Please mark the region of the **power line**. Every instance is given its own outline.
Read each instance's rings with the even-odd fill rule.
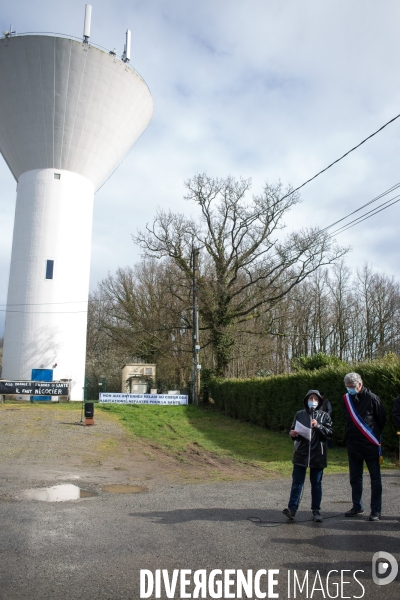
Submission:
[[[78,301],[58,302],[54,302],[34,303],[24,303],[8,304],[10,305],[4,304],[0,304],[0,306],[30,306],[37,306],[58,305],[72,304],[83,303],[88,303],[88,300],[84,300],[82,301]]]
[[[325,172],[358,148],[363,144],[376,135],[381,131],[400,117],[400,114],[399,114],[393,118],[386,123],[373,133],[363,140],[358,144],[344,154],[339,158],[334,161],[315,175],[296,188],[285,195],[280,199],[282,200],[288,197],[296,192],[312,181],[320,175]]]
[[[357,209],[348,214],[330,225],[322,229],[321,232],[323,232],[338,224],[347,218],[358,212],[364,208],[368,206],[374,202],[380,199],[389,193],[400,187],[400,183],[399,183],[397,184],[396,184],[386,191],[380,194],[374,198]]]
[[[351,228],[395,204],[400,201],[400,195],[397,195],[358,217],[349,223],[345,224],[335,231],[327,235],[330,238]],[[320,237],[329,230],[329,229],[383,197],[392,191],[400,187],[400,183],[393,186],[384,192],[380,194],[360,207],[347,215],[320,230],[316,233],[316,237]],[[269,263],[269,267],[270,271],[278,267],[283,258],[276,254],[269,257],[272,259]],[[294,250],[292,253],[287,254],[286,258],[289,262],[296,258],[296,254]],[[297,256],[297,260],[300,260],[301,256]]]
[[[384,203],[362,215],[361,216],[340,228],[336,231],[329,234],[331,238],[332,237],[347,230],[379,213],[400,201],[400,195],[398,195],[390,199]]]
[[[73,314],[84,313],[88,313],[88,310],[82,311],[65,311],[61,312],[57,311],[52,312],[50,311],[26,311],[20,310],[22,311],[16,310],[0,309],[0,312],[12,313],[27,314],[50,314],[48,315],[55,314]]]
[[[330,238],[347,230],[372,217],[400,201],[400,194],[391,198],[378,206],[363,214],[346,224],[345,224],[335,231],[329,234]],[[400,188],[400,183],[398,183],[350,213],[319,231],[317,235],[320,235],[344,220],[375,202],[394,190]],[[16,310],[0,309],[0,312],[27,314],[73,314],[88,313],[88,310],[82,311],[57,311],[53,312],[47,311],[20,311]],[[21,304],[9,305],[12,306],[34,306],[51,305],[85,303],[89,301],[74,301],[72,302],[50,303],[26,304]],[[270,263],[270,268],[277,266],[280,260],[276,260]]]
[[[397,203],[399,195],[393,197],[367,212],[361,215],[352,221],[341,226],[335,231],[329,234],[329,237],[332,237],[352,227],[382,211]],[[362,210],[383,197],[400,187],[400,182],[399,182],[361,206],[327,226],[318,231],[320,235],[326,232],[330,229],[349,218],[351,216]]]
[[[351,228],[385,210],[400,201],[400,194],[386,201],[377,207],[358,217],[349,223],[345,224],[335,231],[329,234],[330,238],[343,232]],[[292,194],[320,175],[342,159],[356,149],[391,123],[400,117],[400,113],[384,125],[374,133],[367,137],[360,143],[327,167],[305,182],[300,186],[282,198],[285,198]],[[357,209],[331,224],[320,230],[319,234],[323,233],[380,199],[386,195],[400,187],[400,182],[380,194]],[[27,314],[71,314],[88,313],[88,310],[82,311],[69,311],[55,312],[45,311],[41,312],[33,311],[23,311],[11,310],[7,309],[0,309],[0,312]],[[23,303],[7,305],[0,305],[12,307],[21,306],[42,306],[87,303],[88,299],[81,301],[77,301],[50,303]],[[270,268],[278,264],[280,260],[271,262]]]

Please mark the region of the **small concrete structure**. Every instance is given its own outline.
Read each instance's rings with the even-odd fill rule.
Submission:
[[[156,373],[156,364],[133,363],[135,364],[125,365],[122,370],[122,385],[121,389],[122,393],[142,394],[147,393],[150,386],[155,381]],[[152,394],[154,391],[152,388]]]

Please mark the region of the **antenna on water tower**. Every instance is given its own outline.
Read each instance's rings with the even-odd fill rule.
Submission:
[[[10,38],[11,36],[16,34],[16,31],[13,30],[13,26],[11,23],[9,31],[7,30],[3,30],[2,33],[6,38]]]
[[[92,9],[92,5],[86,3],[85,8],[85,18],[84,22],[83,43],[89,44],[88,43],[88,42],[90,35],[91,17]]]
[[[123,62],[127,62],[126,63],[130,61],[131,53],[131,30],[127,29],[126,34],[126,42],[124,46],[124,50],[122,58]]]

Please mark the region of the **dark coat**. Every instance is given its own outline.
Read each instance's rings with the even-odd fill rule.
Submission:
[[[322,469],[327,466],[327,439],[332,438],[333,431],[331,418],[328,413],[320,409],[322,402],[321,397],[318,409],[314,411],[314,417],[318,423],[317,427],[312,428],[311,449],[309,440],[299,435],[293,438],[294,444],[293,463],[301,466]],[[296,420],[306,427],[311,427],[312,414],[307,404],[307,399],[311,392],[319,394],[317,391],[310,390],[304,400],[305,409],[297,412],[293,421],[292,428],[294,431]]]
[[[393,407],[393,418],[398,431],[400,431],[400,396],[399,396],[395,399]]]
[[[376,438],[379,440],[386,421],[386,415],[385,410],[378,396],[374,395],[368,388],[364,387],[358,394],[351,396],[355,410],[364,421],[372,430]],[[343,409],[345,420],[345,435],[348,452],[364,460],[375,460],[379,458],[379,450],[377,446],[368,440],[353,422],[343,400]]]
[[[322,404],[321,409],[322,410],[326,412],[331,416],[332,412],[332,407],[331,403],[328,399],[324,397],[323,400]]]

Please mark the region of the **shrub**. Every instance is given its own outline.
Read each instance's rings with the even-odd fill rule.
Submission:
[[[274,431],[289,431],[295,413],[303,407],[303,399],[309,389],[322,389],[332,405],[333,410],[332,417],[334,428],[334,442],[338,445],[344,445],[344,418],[342,406],[342,398],[345,391],[343,380],[346,373],[354,370],[361,375],[365,386],[381,398],[387,414],[387,422],[383,435],[383,449],[395,450],[398,446],[398,440],[392,416],[393,401],[400,393],[400,359],[392,355],[382,359],[350,366],[330,366],[313,371],[305,370],[292,374],[284,374],[267,378],[239,379],[211,379],[208,384],[209,394],[217,407],[231,417],[250,422]]]
[[[332,355],[328,355],[322,352],[318,352],[310,356],[308,355],[298,357],[292,360],[292,366],[296,371],[301,370],[315,370],[330,366],[346,366],[346,363],[336,356]]]

